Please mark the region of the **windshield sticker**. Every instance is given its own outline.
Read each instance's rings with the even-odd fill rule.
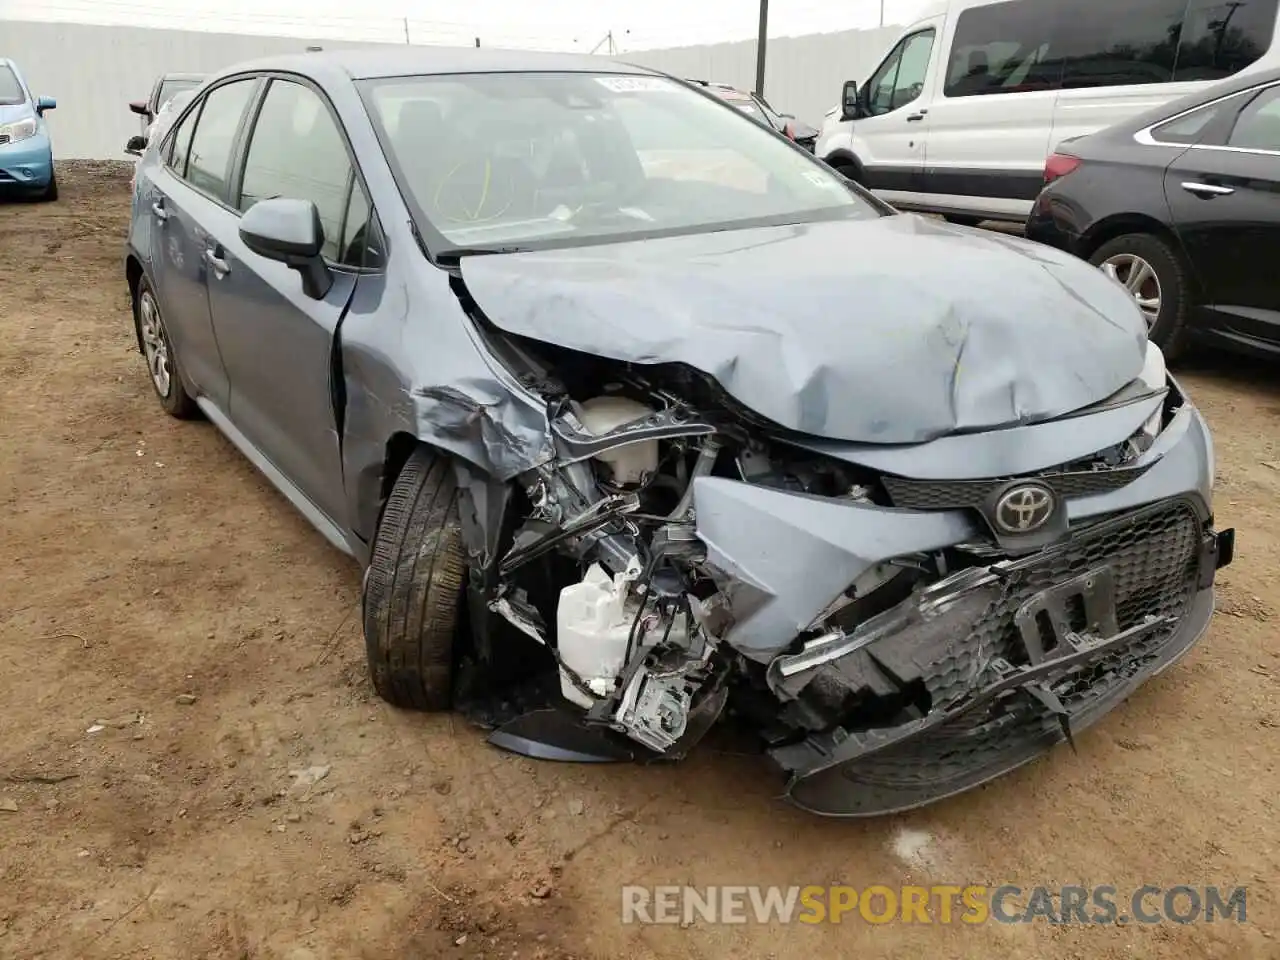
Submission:
[[[670,92],[675,89],[674,85],[660,77],[630,76],[608,76],[595,78],[597,83],[616,93],[631,93]]]

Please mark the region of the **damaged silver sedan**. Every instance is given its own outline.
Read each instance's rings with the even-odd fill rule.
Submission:
[[[593,58],[411,48],[307,54],[242,65],[209,80],[139,162],[126,266],[138,342],[162,406],[175,417],[207,416],[334,543],[364,566],[364,625],[372,683],[384,699],[407,708],[458,708],[490,729],[493,743],[537,757],[582,761],[682,758],[720,720],[751,731],[797,805],[825,815],[860,816],[911,808],[981,784],[1072,738],[1189,649],[1210,621],[1215,571],[1231,560],[1233,536],[1212,526],[1213,451],[1205,423],[1146,338],[1144,319],[1124,288],[1072,257],[1024,241],[897,213],[781,138],[682,81]]]

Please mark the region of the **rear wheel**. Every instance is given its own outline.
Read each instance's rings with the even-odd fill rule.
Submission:
[[[854,182],[861,183],[861,173],[856,165],[847,161],[838,161],[832,162],[828,161],[828,165],[832,167],[837,173]]]
[[[134,304],[135,322],[153,388],[164,410],[177,419],[193,419],[199,417],[199,408],[185,387],[178,365],[177,359],[154,292],[147,278],[143,276],[139,279]]]
[[[1147,322],[1149,339],[1160,346],[1168,359],[1174,359],[1185,346],[1187,320],[1190,308],[1186,272],[1178,255],[1163,238],[1150,234],[1128,234],[1113,239],[1100,246],[1090,258],[1090,262],[1124,286],[1134,299]]]
[[[408,459],[391,492],[378,527],[364,590],[364,630],[371,681],[380,697],[397,706],[425,710],[447,710],[451,704],[455,644],[465,572],[465,560],[459,516],[457,482],[449,460],[420,446]]]

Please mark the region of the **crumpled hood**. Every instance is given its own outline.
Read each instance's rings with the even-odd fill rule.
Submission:
[[[28,118],[34,115],[34,110],[28,102],[17,104],[0,104],[0,125],[6,124]]]
[[[1119,285],[1085,263],[1058,251],[1003,234],[966,229],[914,215],[751,229],[594,246],[463,258],[461,269],[467,288],[489,321],[504,331],[604,357],[643,364],[681,362],[709,374],[735,399],[782,427],[820,437],[856,442],[915,443],[958,431],[973,431],[1050,420],[1106,398],[1137,377],[1147,348],[1145,323],[1135,303]]]

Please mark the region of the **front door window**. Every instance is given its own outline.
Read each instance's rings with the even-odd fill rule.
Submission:
[[[868,108],[871,115],[881,115],[900,108],[917,99],[923,91],[934,39],[934,30],[927,30],[912,35],[903,39],[881,66],[869,82]]]

